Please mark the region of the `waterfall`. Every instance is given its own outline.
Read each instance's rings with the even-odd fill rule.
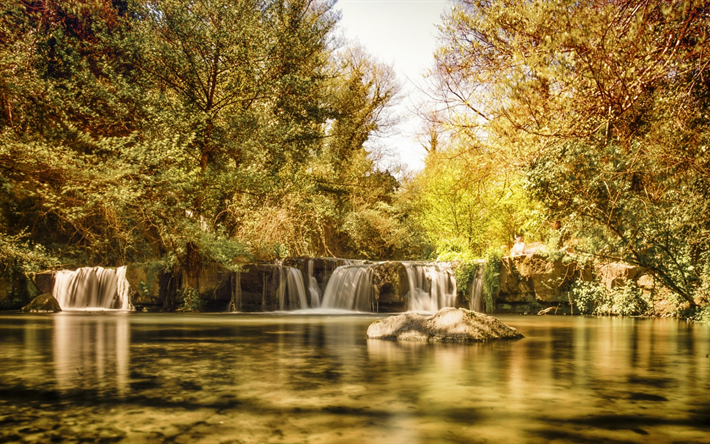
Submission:
[[[75,271],[63,270],[56,273],[55,284],[52,293],[62,309],[112,309],[131,310],[130,297],[130,286],[126,278],[126,266],[116,269],[97,267],[90,267],[80,268]]]
[[[293,267],[279,267],[280,279],[277,292],[280,310],[307,309],[308,305],[301,271]]]
[[[408,310],[412,311],[435,312],[444,307],[451,307],[455,306],[456,294],[456,282],[450,267],[448,264],[435,263],[433,264],[412,264],[404,263],[408,277],[410,290],[408,300]]]
[[[370,265],[346,265],[336,268],[329,280],[325,290],[321,307],[326,308],[352,310],[367,312],[374,311],[373,300],[372,277],[372,270]]]
[[[314,275],[314,260],[308,260],[308,288],[311,298],[311,307],[320,307],[320,289],[317,280]]]
[[[484,264],[482,263],[478,268],[473,280],[470,285],[471,285],[471,295],[470,299],[471,303],[470,308],[472,311],[481,312],[481,313],[485,312],[482,299],[483,281]]]
[[[127,267],[123,266],[116,269],[117,284],[117,295],[120,302],[120,308],[123,310],[132,310],[134,309],[130,301],[130,285],[126,277]]]
[[[241,271],[234,271],[231,276],[231,300],[228,306],[228,311],[236,312],[241,311],[242,307],[241,280]]]

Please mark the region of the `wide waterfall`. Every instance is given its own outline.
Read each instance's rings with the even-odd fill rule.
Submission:
[[[425,264],[409,263],[404,263],[408,277],[410,289],[407,309],[411,311],[435,312],[444,307],[451,307],[455,306],[456,298],[456,282],[452,271],[450,265],[443,263],[429,263]]]
[[[293,267],[282,267],[279,269],[280,277],[279,287],[277,291],[280,311],[287,310],[304,309],[308,308],[303,279],[301,271]]]
[[[130,287],[126,277],[126,266],[115,269],[98,267],[90,267],[80,268],[74,271],[64,270],[57,272],[52,293],[62,309],[113,309],[128,310],[132,309],[129,299],[130,293]]]
[[[325,290],[321,307],[324,308],[353,310],[365,312],[370,312],[375,311],[373,298],[372,277],[372,272],[371,265],[345,265],[337,268],[333,273],[328,282]]]

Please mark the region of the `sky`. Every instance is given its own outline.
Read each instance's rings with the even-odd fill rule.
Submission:
[[[408,166],[409,170],[416,171],[422,169],[426,152],[416,139],[416,132],[421,126],[419,119],[410,111],[415,104],[424,100],[425,96],[419,89],[423,84],[422,76],[433,64],[433,54],[436,48],[436,39],[438,32],[436,25],[441,23],[441,16],[451,4],[445,0],[338,0],[334,9],[341,11],[340,29],[347,40],[359,42],[376,59],[393,67],[403,88],[403,99],[396,110],[402,117],[393,134],[380,141],[398,153],[399,160]]]

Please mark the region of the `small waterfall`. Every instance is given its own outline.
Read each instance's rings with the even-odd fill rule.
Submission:
[[[323,296],[322,308],[326,308],[352,310],[367,312],[375,311],[373,304],[372,273],[372,268],[368,265],[347,265],[336,268],[329,280]]]
[[[470,299],[471,303],[470,307],[471,311],[481,312],[481,313],[485,312],[483,305],[482,295],[483,285],[483,280],[484,264],[481,264],[478,269],[471,284],[471,295]]]
[[[116,271],[117,283],[116,282],[118,299],[120,302],[120,308],[124,310],[135,310],[130,302],[130,285],[126,277],[127,266],[117,267]]]
[[[241,280],[241,271],[234,271],[231,276],[231,298],[230,302],[228,306],[228,311],[236,312],[241,311],[242,305]]]
[[[302,274],[301,271],[293,267],[279,267],[280,278],[279,285],[277,292],[279,303],[279,309],[282,310],[304,309],[308,308]]]
[[[126,266],[115,269],[96,267],[90,267],[80,268],[75,271],[63,270],[56,273],[55,282],[52,294],[63,309],[112,309],[131,310],[130,297],[130,287],[126,277]]]
[[[431,264],[410,264],[404,263],[408,277],[410,290],[408,301],[408,310],[412,311],[435,312],[444,307],[451,307],[455,306],[456,294],[456,282],[450,267],[448,264],[435,263]]]
[[[308,288],[311,298],[311,307],[320,307],[320,288],[316,279],[314,276],[314,260],[308,260]]]

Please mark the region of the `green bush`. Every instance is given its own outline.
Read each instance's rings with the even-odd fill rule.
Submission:
[[[10,236],[3,232],[0,232],[0,273],[10,272],[14,271],[21,272],[26,274],[55,268],[59,267],[59,261],[48,253],[42,245],[36,244],[32,245],[26,240],[26,236],[24,232],[14,236]]]
[[[582,314],[590,315],[613,316],[638,316],[648,314],[652,307],[651,301],[647,300],[644,296],[640,288],[633,282],[629,281],[623,286],[608,290],[599,282],[578,282],[571,290],[574,303],[578,311]]]
[[[198,312],[202,310],[204,303],[200,297],[198,290],[190,287],[186,287],[179,291],[178,296],[182,298],[182,305],[176,310],[179,312]]]
[[[471,260],[465,261],[459,263],[455,270],[455,276],[458,292],[463,295],[469,295],[471,291],[471,287],[479,270],[484,265],[479,261],[474,261]]]
[[[621,316],[638,316],[647,314],[652,307],[651,302],[646,300],[643,296],[641,289],[634,282],[627,282],[625,286],[612,289],[611,293],[612,305],[612,313]]]
[[[483,279],[483,299],[485,311],[489,313],[495,312],[495,298],[497,295],[500,285],[500,272],[502,261],[502,252],[497,249],[491,249],[486,252]]]
[[[710,303],[709,303],[699,308],[696,312],[690,319],[695,322],[710,323]]]
[[[579,281],[571,288],[572,299],[575,306],[580,314],[588,315],[595,314],[596,307],[606,299],[606,288],[600,282],[587,282]]]

